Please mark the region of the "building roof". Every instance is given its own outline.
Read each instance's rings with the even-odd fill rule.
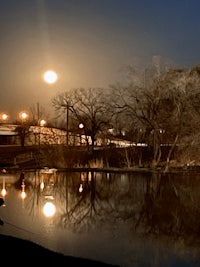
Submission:
[[[12,136],[17,135],[17,132],[15,131],[16,129],[16,125],[8,125],[3,124],[1,125],[0,126],[0,136]]]

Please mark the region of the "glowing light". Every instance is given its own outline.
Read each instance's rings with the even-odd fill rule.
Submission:
[[[1,194],[4,198],[7,193],[6,189],[4,187],[1,191]]]
[[[5,184],[5,177],[3,177],[3,187],[1,191],[1,194],[4,198],[6,196],[7,192]],[[4,168],[3,171],[1,172],[4,172]]]
[[[26,193],[27,192],[23,191],[21,193],[21,198],[24,199],[26,198]]]
[[[21,188],[22,186],[21,196],[22,200],[26,198],[25,185],[24,179],[22,182]]]
[[[43,76],[45,82],[50,83],[48,84],[52,84],[56,82],[58,78],[58,76],[56,72],[52,70],[49,70],[45,72]]]
[[[8,115],[5,113],[1,115],[2,120],[5,121],[8,119]]]
[[[28,113],[27,113],[23,111],[21,112],[20,112],[19,116],[22,121],[27,119],[28,117]]]
[[[44,188],[44,184],[43,180],[40,184],[40,189],[42,192]]]
[[[79,187],[79,192],[81,193],[83,190],[83,185],[81,183]]]
[[[80,129],[83,129],[84,127],[83,123],[80,123],[79,126]]]
[[[40,121],[40,126],[44,126],[46,123],[47,122],[43,119],[41,120]]]
[[[43,208],[43,212],[46,217],[50,217],[54,216],[55,212],[56,212],[56,208],[54,204],[51,202],[46,202]]]

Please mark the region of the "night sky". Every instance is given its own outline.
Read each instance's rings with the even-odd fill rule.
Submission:
[[[27,109],[38,102],[45,107],[47,112],[52,109],[50,102],[51,98],[60,92],[77,87],[105,87],[119,80],[124,66],[134,64],[148,64],[154,55],[159,55],[172,61],[179,67],[192,67],[200,62],[200,1],[196,0],[79,0],[0,0],[0,7],[0,79],[1,83],[0,92],[0,111],[6,111],[13,116],[23,109]],[[54,69],[58,74],[58,82],[53,85],[46,85],[42,79],[42,73],[48,69]]]

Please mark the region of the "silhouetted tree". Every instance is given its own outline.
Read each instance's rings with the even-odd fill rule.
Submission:
[[[17,126],[15,131],[18,133],[20,139],[21,145],[21,147],[24,147],[25,145],[25,139],[28,134],[29,134],[29,130],[30,126],[26,124],[22,124]]]
[[[141,133],[142,139],[152,148],[153,154],[153,166],[156,166],[159,162],[161,158],[161,144],[170,144],[170,149],[167,158],[167,168],[172,154],[176,146],[188,143],[194,142],[194,136],[197,136],[196,141],[198,140],[200,127],[199,123],[200,115],[199,100],[200,102],[200,68],[198,65],[191,69],[170,69],[165,73],[153,79],[149,85],[139,82],[135,79],[129,80],[129,83],[125,85],[119,83],[112,86],[112,103],[118,115],[125,119],[123,120],[129,123],[129,131],[132,127],[132,132],[137,133]],[[137,75],[137,73],[133,71],[133,75]]]
[[[61,94],[53,98],[52,102],[55,109],[60,112],[64,111],[67,116],[67,123],[69,119],[69,111],[70,113],[71,124],[75,125],[75,123],[78,130],[78,124],[82,123],[84,127],[83,128],[84,133],[86,137],[91,137],[91,147],[94,147],[97,136],[99,135],[109,127],[112,115],[104,89],[98,88],[87,88],[89,89],[82,88],[78,88]],[[88,146],[90,141],[87,138]]]

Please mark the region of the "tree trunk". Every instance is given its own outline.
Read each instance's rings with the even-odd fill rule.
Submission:
[[[167,156],[166,164],[164,172],[167,172],[169,168],[169,164],[172,152],[173,152],[178,140],[179,135],[177,134],[174,141],[173,145],[171,146]]]

